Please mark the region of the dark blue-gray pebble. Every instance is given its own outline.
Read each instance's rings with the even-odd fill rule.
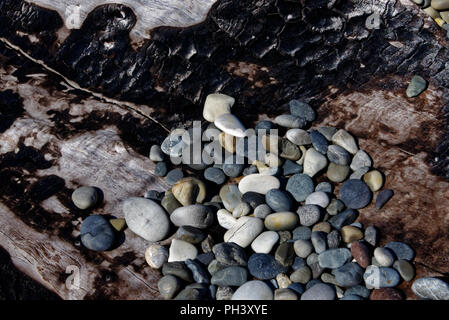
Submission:
[[[371,294],[371,290],[370,290],[363,285],[357,285],[349,288],[345,291],[345,295],[357,295],[367,299],[370,295]]]
[[[288,289],[290,289],[301,295],[302,294],[303,294],[305,290],[304,289],[303,285],[299,283],[293,283],[288,286]]]
[[[368,186],[360,179],[350,179],[343,183],[339,192],[341,201],[343,201],[345,205],[349,208],[354,209],[358,209],[366,207],[371,201],[372,197],[372,193]]]
[[[206,180],[213,182],[220,185],[224,183],[226,181],[226,177],[224,173],[221,169],[213,167],[208,167],[204,172],[204,176]]]
[[[294,261],[292,265],[292,269],[294,270],[301,269],[299,268],[303,267],[307,265],[306,263],[306,260],[300,257],[295,257]]]
[[[158,162],[155,166],[154,174],[157,176],[158,176],[162,177],[166,175],[168,170],[167,165],[165,162]]]
[[[328,182],[320,182],[315,188],[315,192],[320,191],[331,194],[333,193],[333,185]]]
[[[324,268],[332,268],[330,269],[338,268],[342,266],[351,260],[352,256],[350,250],[346,248],[336,248],[334,249],[330,249],[323,252],[319,254],[318,258],[320,266]]]
[[[292,233],[292,240],[310,240],[312,232],[311,228],[304,226],[300,226],[296,228],[295,228]]]
[[[231,156],[226,159],[224,164],[223,165],[223,171],[227,176],[232,177],[238,177],[242,172],[244,168],[244,164],[238,164],[237,161],[237,157],[235,156]]]
[[[248,273],[247,269],[239,266],[233,266],[221,270],[214,274],[211,279],[211,283],[215,285],[222,286],[240,286],[247,282],[248,277]]]
[[[252,166],[246,167],[243,171],[243,175],[246,176],[251,174],[255,174],[258,173],[258,170],[256,166],[250,165]]]
[[[285,176],[303,172],[303,167],[300,165],[290,160],[286,160],[283,165],[282,168],[282,172],[284,176]]]
[[[210,264],[215,257],[213,253],[211,252],[206,252],[208,253],[203,253],[198,255],[195,259],[199,261],[201,263],[206,266]]]
[[[185,262],[186,266],[191,270],[193,277],[196,283],[201,283],[208,284],[210,283],[209,274],[203,266],[203,265],[196,261],[189,259],[188,258]]]
[[[84,246],[89,249],[95,251],[101,251],[108,250],[114,244],[115,236],[113,230],[109,222],[103,217],[99,215],[91,215],[84,220],[81,226],[81,241]]]
[[[286,190],[294,197],[296,201],[300,202],[305,200],[309,194],[314,193],[314,185],[312,179],[308,175],[302,174],[295,174],[289,178],[286,186]]]
[[[148,199],[153,200],[159,202],[163,199],[165,193],[164,192],[160,192],[155,190],[150,190],[146,192],[144,197]]]
[[[344,226],[348,225],[352,223],[356,220],[358,216],[358,212],[352,209],[348,209],[334,216],[327,221],[336,229],[339,230]]]
[[[325,137],[325,136],[320,133],[316,130],[311,130],[309,134],[312,142],[313,147],[319,152],[325,155],[327,154],[328,146],[328,141]]]
[[[415,256],[415,252],[414,251],[408,244],[401,242],[390,242],[385,245],[385,247],[393,251],[397,258],[399,259],[411,261],[413,260]]]
[[[333,270],[332,273],[335,277],[338,284],[343,287],[351,287],[357,285],[361,283],[363,279],[364,269],[360,267],[357,263],[351,262]]]
[[[262,204],[265,204],[265,195],[259,193],[253,192],[247,192],[242,195],[242,201],[248,203],[252,208],[256,208],[258,206]]]
[[[324,283],[321,280],[317,279],[313,279],[307,283],[306,286],[306,290],[310,289],[312,287],[317,284]]]
[[[266,203],[274,210],[272,211],[277,212],[290,211],[292,207],[292,200],[290,196],[287,192],[277,189],[271,189],[266,193],[265,198]]]
[[[311,233],[311,241],[316,253],[320,254],[321,253],[326,250],[327,246],[327,234],[324,232],[320,231],[316,231]]]
[[[251,275],[261,280],[267,280],[275,278],[279,273],[286,273],[289,268],[281,265],[272,255],[266,254],[262,254],[256,253],[258,254],[253,254],[250,258],[248,262],[248,268]]]
[[[394,194],[393,190],[389,189],[385,189],[380,192],[379,193],[376,198],[375,202],[375,206],[377,209],[381,209],[386,203],[387,202],[392,198]]]
[[[174,169],[170,171],[166,174],[165,180],[168,184],[173,185],[178,181],[184,177],[183,171],[180,169]]]
[[[316,114],[313,108],[308,104],[302,101],[301,101],[294,99],[289,102],[290,114],[296,116],[303,118],[310,122],[315,120],[316,116]]]

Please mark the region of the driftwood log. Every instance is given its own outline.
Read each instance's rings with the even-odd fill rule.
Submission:
[[[373,156],[374,165],[386,174],[386,187],[395,190],[395,197],[380,211],[371,206],[361,210],[360,222],[377,226],[381,231],[382,243],[393,240],[407,242],[417,250],[417,275],[447,275],[449,251],[449,135],[448,131],[449,72],[446,66],[449,56],[448,43],[444,33],[410,1],[244,0],[188,1],[203,5],[190,7],[179,15],[151,16],[144,20],[138,16],[163,2],[154,0],[105,1],[96,8],[85,6],[78,30],[69,26],[63,5],[70,5],[73,1],[48,1],[0,0],[0,245],[7,250],[17,268],[64,299],[157,299],[158,272],[146,265],[143,254],[148,243],[127,230],[123,244],[108,252],[96,253],[81,248],[78,239],[80,223],[90,212],[78,211],[70,202],[70,194],[78,185],[93,185],[104,191],[104,202],[92,212],[122,217],[120,202],[128,196],[142,196],[148,189],[165,190],[167,185],[152,174],[153,165],[147,156],[152,144],[161,142],[168,130],[201,118],[202,105],[208,93],[219,91],[236,97],[235,113],[249,126],[259,119],[272,117],[286,111],[286,102],[293,98],[304,99],[317,109],[319,117],[314,126],[331,125],[347,129],[359,138],[359,145]],[[429,88],[417,98],[406,98],[405,89],[414,73],[429,79]],[[80,289],[70,289],[66,284],[68,266],[80,267]],[[163,1],[169,12],[176,12],[178,1]],[[409,299],[415,298],[407,283],[403,287]],[[374,14],[380,18],[376,23],[366,23]]]

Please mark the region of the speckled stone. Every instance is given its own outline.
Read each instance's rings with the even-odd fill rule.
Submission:
[[[308,227],[313,225],[319,221],[321,217],[321,211],[319,207],[317,205],[313,204],[306,204],[306,205],[299,207],[297,211],[301,225],[306,226]]]
[[[162,177],[165,176],[167,174],[168,170],[167,164],[164,162],[159,162],[155,165],[154,174],[156,176]]]
[[[272,255],[256,253],[252,255],[248,261],[248,267],[250,274],[258,279],[263,280],[269,280],[275,278],[277,274],[282,273],[286,273],[289,268],[284,266],[275,259]]]
[[[449,284],[440,279],[432,277],[425,277],[427,278],[422,278],[415,280],[412,286],[412,290],[417,296],[423,299],[438,300],[449,300]]]
[[[311,230],[309,227],[304,226],[300,226],[296,228],[295,228],[292,233],[292,239],[295,240],[310,240],[312,231]]]
[[[372,197],[372,193],[370,189],[363,181],[355,179],[350,180],[346,180],[341,187],[339,192],[340,198],[345,204],[349,208],[354,209],[358,209],[366,207],[371,201]]]

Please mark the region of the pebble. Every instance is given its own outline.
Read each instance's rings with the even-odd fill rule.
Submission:
[[[110,219],[109,222],[115,231],[120,232],[122,232],[126,227],[126,220],[122,218],[112,218],[114,219]]]
[[[388,267],[392,266],[395,260],[395,258],[392,252],[387,248],[386,248],[379,247],[374,250],[374,256],[379,265],[384,267]]]
[[[284,266],[291,266],[293,263],[295,255],[295,252],[293,248],[293,243],[291,242],[282,242],[278,247],[275,252],[275,259]]]
[[[210,297],[210,293],[208,287],[205,286],[207,285],[201,286],[199,286],[201,284],[194,284],[198,286],[198,287],[187,287],[180,292],[174,299],[175,300],[200,300],[209,299]]]
[[[372,161],[370,156],[363,150],[358,150],[352,159],[352,161],[350,165],[350,168],[354,171],[356,171],[364,167],[371,167],[372,165]]]
[[[290,231],[284,230],[282,231],[278,231],[280,245],[281,244],[285,242],[289,242],[292,238],[292,235]]]
[[[383,300],[381,301],[388,300],[404,300],[403,295],[403,293],[399,290],[395,288],[379,288],[381,289],[376,289],[372,291],[370,298],[370,300]]]
[[[252,208],[256,208],[258,206],[262,204],[265,204],[265,195],[259,193],[253,192],[247,192],[242,195],[242,201],[243,201],[249,204]]]
[[[237,142],[236,137],[225,133],[226,132],[223,132],[219,134],[218,138],[219,144],[220,142],[221,147],[227,151],[232,154],[236,152],[236,144]]]
[[[209,181],[213,182],[218,185],[222,185],[226,181],[226,177],[224,173],[221,169],[213,167],[208,167],[204,172],[204,178]]]
[[[296,228],[293,231],[292,239],[296,241],[297,240],[310,240],[311,238],[311,234],[312,232],[310,228],[306,226],[300,226]]]
[[[348,209],[334,216],[327,221],[336,229],[339,230],[344,226],[349,225],[354,222],[357,218],[359,213],[355,210],[351,209]]]
[[[269,134],[270,132],[270,130],[276,129],[276,125],[272,122],[268,120],[264,120],[258,122],[255,127],[256,134],[259,134],[259,130],[261,130],[263,134]]]
[[[366,299],[370,297],[371,291],[368,289],[363,285],[357,285],[349,288],[345,291],[345,295],[348,294],[357,295],[361,297]]]
[[[303,128],[306,124],[306,122],[304,118],[286,114],[285,114],[277,116],[274,120],[274,123],[282,127],[289,128]]]
[[[294,271],[290,276],[290,280],[295,283],[307,284],[312,278],[312,273],[311,269],[308,266],[304,266]]]
[[[272,213],[272,211],[270,207],[266,204],[261,204],[254,209],[254,217],[260,218],[261,219],[265,219],[268,215]]]
[[[208,271],[212,276],[221,270],[222,270],[228,267],[228,266],[222,263],[215,259],[211,261],[207,267]]]
[[[209,253],[203,253],[198,255],[196,259],[198,261],[204,265],[205,266],[209,265],[214,259],[215,257],[213,253],[211,252],[207,252]]]
[[[273,213],[268,215],[265,219],[264,222],[265,226],[268,230],[279,231],[286,230],[290,230],[294,228],[297,224],[299,219],[298,220],[298,215],[292,212],[276,212],[278,213]]]
[[[351,160],[351,156],[350,155],[345,149],[340,146],[336,145],[330,145],[328,148],[327,152],[327,156],[330,162],[333,163],[344,166],[348,165]]]
[[[308,145],[312,143],[311,138],[309,134],[306,130],[300,129],[289,129],[286,133],[286,138],[291,142],[299,146],[304,145]]]
[[[362,177],[371,169],[368,167],[363,167],[354,172],[349,176],[349,179],[362,179]]]
[[[327,234],[327,241],[328,247],[329,249],[338,248],[340,244],[341,240],[341,236],[339,232],[337,230],[333,230]]]
[[[288,288],[291,284],[292,283],[288,276],[285,274],[281,273],[276,276],[276,281],[278,285],[278,287],[282,289],[284,288]]]
[[[247,269],[239,266],[232,266],[221,270],[217,272],[213,275],[211,279],[211,283],[218,286],[240,286],[247,282],[248,277],[248,273]]]
[[[301,153],[302,151],[302,156],[296,163],[302,166],[303,166],[306,152],[307,152],[307,148],[306,147],[301,145],[300,147]]]
[[[432,277],[425,277],[427,278],[422,278],[415,280],[411,288],[414,293],[419,297],[423,299],[438,300],[449,300],[449,284],[440,279]]]
[[[302,154],[298,146],[286,139],[282,139],[281,142],[281,152],[280,157],[290,160],[295,161],[299,160]]]
[[[169,189],[165,194],[162,200],[161,201],[161,206],[170,214],[175,210],[183,205],[179,203],[179,202],[174,196],[172,192]]]
[[[306,262],[307,261],[303,258],[297,257],[296,256],[292,265],[292,269],[295,270],[296,270],[302,267],[303,266],[307,265]]]
[[[332,284],[338,286],[338,284],[336,280],[335,276],[329,273],[322,273],[320,278],[323,283],[325,283]]]
[[[198,254],[198,251],[194,245],[185,241],[176,239],[173,239],[170,246],[169,251],[168,263],[169,262],[174,262],[185,261],[188,259],[195,259]]]
[[[232,288],[228,287],[223,287],[219,286],[217,289],[216,296],[216,300],[231,300],[234,293],[234,291]]]
[[[363,239],[363,232],[358,228],[350,225],[346,225],[341,228],[341,232],[342,238],[345,243],[351,243],[354,241],[360,240]]]
[[[310,136],[312,145],[314,149],[324,155],[326,155],[328,150],[328,141],[319,131],[315,130],[311,130],[309,134]]]
[[[172,299],[182,288],[182,283],[180,279],[172,275],[166,275],[168,276],[163,276],[158,282],[158,288],[161,295],[164,299]]]
[[[323,252],[327,249],[327,234],[323,232],[312,232],[311,236],[311,240],[316,253],[319,254]]]
[[[343,182],[348,177],[350,170],[349,166],[336,164],[337,163],[330,163],[328,167],[327,173],[327,177],[330,181],[338,183]]]
[[[230,113],[235,100],[234,98],[224,94],[218,93],[209,94],[206,98],[203,110],[203,118],[209,122],[214,122],[218,116],[223,114]]]
[[[411,80],[406,90],[406,94],[409,98],[418,96],[419,95],[427,88],[427,81],[419,75],[415,75]],[[448,6],[447,0],[432,0],[432,7],[437,10],[436,6],[437,7],[441,9],[449,9],[449,4]],[[434,3],[445,3],[445,5],[434,5]]]
[[[212,225],[214,219],[214,215],[210,208],[206,206],[200,204],[196,204],[178,208],[170,215],[170,219],[174,225],[179,227],[184,226],[190,226],[201,229],[207,228]]]
[[[375,201],[375,205],[376,209],[380,209],[392,198],[394,194],[393,190],[389,189],[385,189],[378,193],[378,194]]]
[[[228,242],[232,242],[237,244],[243,248],[245,248],[251,244],[251,243],[263,230],[264,223],[261,219],[252,217],[246,217],[246,216],[238,219],[234,226],[230,229],[224,234],[224,241]]]
[[[154,162],[158,162],[163,161],[165,157],[160,146],[158,145],[153,145],[150,150],[150,155],[149,153],[150,160]]]
[[[297,213],[299,217],[300,224],[308,227],[313,225],[318,222],[321,218],[321,211],[319,207],[317,205],[313,204],[307,204],[298,208]]]
[[[222,200],[224,206],[228,211],[232,212],[237,205],[239,205],[242,200],[242,195],[237,185],[235,184],[227,184],[223,186],[222,186],[220,190],[219,195]]]
[[[392,268],[386,267],[382,267],[371,265],[367,267],[363,276],[366,284],[372,287],[377,289],[385,287],[394,287],[398,285],[400,281],[400,276],[396,270]]]
[[[310,241],[306,240],[296,240],[294,243],[294,250],[297,256],[302,258],[306,258],[312,253],[314,249]]]
[[[321,191],[316,191],[307,196],[305,203],[307,205],[316,205],[322,208],[326,208],[328,205],[330,201],[329,197],[325,192]]]
[[[235,265],[240,266],[247,266],[247,257],[243,248],[238,245],[234,243],[223,242],[218,244],[214,246],[212,250],[216,257],[217,261],[227,266],[231,266]]]
[[[333,269],[338,268],[342,266],[351,260],[352,256],[350,251],[346,248],[338,248],[334,249],[329,249],[320,253],[318,256],[318,262],[322,268],[328,268]]]
[[[327,233],[329,233],[331,230],[331,225],[327,222],[320,222],[316,224],[315,224],[312,229],[312,232],[317,231],[321,231]]]
[[[164,276],[171,275],[175,276],[187,282],[193,282],[193,279],[192,274],[189,268],[187,268],[186,264],[183,262],[166,262],[168,263],[164,263],[162,269],[162,273]]]
[[[235,224],[237,221],[237,220],[230,212],[225,209],[221,209],[217,211],[217,218],[219,225],[228,230],[232,228]]]
[[[390,242],[385,245],[385,247],[393,251],[396,256],[398,259],[411,261],[413,260],[415,256],[415,252],[414,251],[409,245],[402,242]]]
[[[161,202],[165,194],[165,192],[161,192],[154,190],[150,190],[146,192],[144,196],[147,199],[149,199],[154,201]]]
[[[294,99],[289,102],[289,104],[290,114],[295,116],[300,117],[310,122],[315,120],[316,116],[315,112],[311,106],[305,102]]]
[[[163,208],[155,202],[151,200],[143,198],[132,197],[123,201],[122,209],[129,229],[136,234],[148,241],[156,242],[166,238],[170,230],[170,222],[168,216]]]
[[[271,189],[266,193],[265,198],[266,204],[268,204],[274,212],[290,211],[293,205],[292,200],[290,196],[287,192],[277,189]]]
[[[158,244],[154,244],[152,245],[146,249],[145,254],[145,259],[149,266],[155,269],[160,269],[168,260],[169,253],[166,247]]]
[[[303,171],[303,167],[300,165],[290,160],[286,160],[283,165],[282,168],[282,173],[284,176],[288,176],[293,174],[300,173]]]
[[[376,227],[372,226],[368,226],[365,230],[364,240],[372,246],[374,247],[377,245],[378,239],[378,231]]]
[[[173,169],[166,174],[165,180],[169,185],[173,185],[185,176],[182,170],[177,168],[175,169]]]
[[[303,173],[313,178],[316,174],[327,166],[327,158],[322,154],[317,151],[313,148],[309,148],[306,152],[304,160],[303,169]]]
[[[298,300],[298,297],[294,290],[292,290],[287,288],[283,288],[281,289],[276,289],[274,293],[274,300]]]
[[[82,210],[85,210],[92,207],[97,203],[98,199],[98,194],[97,190],[93,187],[85,186],[78,188],[73,192],[71,197],[73,202],[76,207]]]
[[[301,300],[334,300],[336,297],[335,289],[330,285],[329,284],[319,283],[306,290],[301,296]]]
[[[232,213],[233,217],[237,218],[248,215],[251,211],[252,208],[251,207],[248,203],[244,202],[241,202],[240,204],[235,207]]]
[[[344,206],[343,202],[337,199],[332,199],[330,202],[330,203],[326,209],[326,210],[328,214],[333,216],[339,213],[343,210],[345,206]]]
[[[255,253],[263,253],[268,254],[279,240],[279,236],[277,232],[273,231],[267,231],[263,232],[255,238],[251,245],[251,247]]]
[[[323,282],[319,279],[312,279],[306,286],[306,290],[307,290],[314,286],[314,285],[322,283]]]
[[[256,166],[252,165],[248,167],[247,167],[244,169],[242,174],[245,176],[252,174],[258,173],[258,168]]]
[[[274,189],[280,189],[280,181],[276,177],[268,175],[256,174],[246,176],[240,180],[238,187],[241,193],[243,194],[247,192],[254,192],[259,193],[265,195],[269,190]]]
[[[361,283],[363,279],[364,269],[360,267],[357,263],[350,262],[332,271],[339,286],[344,287],[351,287],[357,285]]]
[[[219,129],[226,133],[236,137],[245,137],[245,133],[246,129],[237,117],[230,113],[226,113],[217,117],[214,122],[215,126]]]
[[[210,282],[210,278],[208,273],[200,263],[195,260],[190,259],[186,259],[185,263],[187,267],[191,270],[193,277],[194,281],[197,283],[202,283],[209,284]]]
[[[382,186],[384,182],[383,175],[377,170],[373,170],[368,172],[363,176],[364,183],[365,182],[368,186],[372,192],[378,191]]]
[[[200,229],[190,226],[185,225],[187,226],[183,226],[179,227],[176,233],[176,239],[182,240],[194,244],[198,244],[202,242],[206,237],[207,236],[205,232],[204,232]]]
[[[354,258],[359,265],[363,268],[367,268],[370,264],[371,260],[371,257],[370,252],[368,248],[363,242],[359,241],[355,241],[351,243],[351,253]]]
[[[345,204],[349,208],[354,209],[358,209],[366,207],[370,203],[372,198],[372,194],[370,189],[364,182],[360,180],[353,179],[351,180],[346,180],[341,187],[339,192],[340,198]]]
[[[333,187],[329,182],[325,182],[324,180],[324,182],[320,182],[315,188],[315,192],[320,191],[331,194],[333,193]]]
[[[312,179],[308,175],[304,174],[295,174],[289,178],[286,186],[286,190],[292,195],[294,199],[298,202],[304,201],[308,195],[314,192],[314,185]]]
[[[415,270],[413,266],[409,261],[405,260],[398,260],[394,262],[393,267],[396,271],[397,270],[401,277],[406,281],[411,281],[415,276]]]
[[[253,280],[247,282],[238,288],[232,296],[232,300],[273,300],[273,292],[269,286],[265,282],[258,280]]]
[[[196,178],[192,177],[187,177],[179,180],[172,188],[172,192],[175,198],[184,206],[188,206],[197,203],[202,203],[206,196],[206,187],[204,183],[200,180]]]
[[[284,266],[275,259],[272,255],[260,253],[256,253],[251,256],[248,261],[248,267],[250,274],[258,279],[263,280],[269,280],[275,278],[277,274],[281,273],[285,273],[288,271],[289,267]]]
[[[356,142],[353,136],[343,129],[339,129],[332,137],[332,143],[340,146],[350,153],[355,155],[357,153],[358,149]]]
[[[238,161],[239,159],[234,155],[225,159],[225,161],[223,165],[223,171],[226,176],[234,178],[240,176],[243,171],[244,167],[244,165],[243,164],[239,164]]]
[[[81,241],[84,246],[89,249],[95,251],[104,251],[109,249],[113,244],[115,240],[114,232],[110,224],[103,216],[99,215],[91,215],[86,218],[82,223],[81,228]]]
[[[167,155],[174,158],[183,156],[182,155],[182,153],[185,146],[185,144],[183,141],[182,137],[185,132],[185,130],[180,128],[181,129],[176,129],[171,132],[165,139],[161,145],[161,150]]]

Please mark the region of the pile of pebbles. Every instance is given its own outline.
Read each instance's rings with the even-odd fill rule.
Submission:
[[[190,300],[356,300],[403,299],[404,295],[397,287],[402,281],[411,281],[415,278],[414,251],[407,243],[391,242],[382,247],[378,246],[379,232],[373,225],[365,227],[357,220],[360,210],[374,201],[376,209],[381,209],[394,194],[392,190],[383,189],[384,175],[373,167],[372,158],[363,150],[359,149],[355,138],[343,129],[324,127],[306,130],[315,119],[315,112],[307,103],[296,100],[289,101],[290,113],[257,123],[255,131],[247,131],[238,118],[230,112],[235,99],[223,94],[211,94],[206,99],[203,115],[208,122],[201,134],[203,141],[200,150],[189,150],[192,140],[184,135],[186,130],[176,128],[162,143],[151,147],[150,159],[155,162],[155,174],[164,178],[172,188],[163,192],[151,190],[142,197],[131,197],[123,201],[123,212],[127,227],[136,234],[152,243],[145,252],[145,258],[150,267],[161,270],[163,276],[158,283],[161,296],[167,299]],[[84,220],[80,237],[84,246],[92,250],[106,250],[113,244],[115,227],[101,216],[93,215]],[[449,299],[449,285],[435,277],[416,280],[412,288],[419,297],[427,299]],[[209,160],[194,164],[183,159],[183,151],[188,150],[191,161],[192,154],[205,154]],[[252,159],[251,147],[265,156],[261,159]],[[248,142],[251,137],[260,139],[262,143],[252,147]],[[172,241],[168,246],[156,243],[168,238]],[[86,203],[75,197],[76,201],[86,207]],[[114,219],[115,226],[124,219]],[[245,160],[243,164],[237,161],[239,157]],[[92,197],[87,191],[86,198]]]

